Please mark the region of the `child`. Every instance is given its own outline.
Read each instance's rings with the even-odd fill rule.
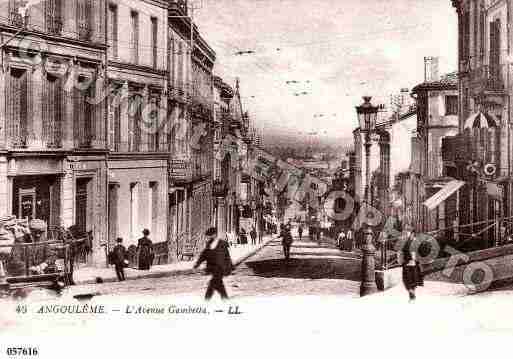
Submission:
[[[116,274],[118,278],[119,281],[124,281],[125,279],[124,267],[127,265],[126,256],[126,249],[123,245],[122,243],[123,239],[121,238],[117,238],[117,245],[114,247],[113,252],[113,263],[115,267]]]

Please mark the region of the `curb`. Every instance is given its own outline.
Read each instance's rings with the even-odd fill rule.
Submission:
[[[157,278],[174,277],[183,275],[202,274],[204,273],[204,269],[198,268],[200,269],[192,269],[174,270],[152,273],[138,274],[126,278],[127,281],[134,280],[153,278],[153,279]],[[276,238],[272,238],[267,241],[262,242],[262,245],[256,248],[235,261],[234,262],[234,267],[236,268],[245,261],[259,252],[273,241]],[[88,279],[84,280],[75,281],[76,286],[82,285],[97,284],[95,279]],[[109,283],[118,282],[117,277],[109,277],[107,278],[102,278],[103,282],[101,283]]]

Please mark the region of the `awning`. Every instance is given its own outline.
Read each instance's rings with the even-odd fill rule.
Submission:
[[[463,181],[453,180],[444,185],[440,190],[428,199],[423,203],[429,210],[433,210],[435,208],[448,198],[454,193],[462,187],[466,183]]]
[[[491,115],[490,114],[479,111],[479,112],[473,114],[469,116],[465,122],[464,127],[464,129],[471,128],[483,128],[496,127],[497,125],[496,119]]]

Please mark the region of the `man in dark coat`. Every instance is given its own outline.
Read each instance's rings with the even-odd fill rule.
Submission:
[[[122,243],[123,239],[121,238],[117,238],[117,244],[113,249],[113,260],[117,277],[119,281],[123,281],[127,278],[125,278],[124,268],[126,265],[126,249],[123,245]]]
[[[282,242],[283,252],[286,260],[289,260],[290,256],[290,252],[291,246],[293,242],[293,238],[291,232],[291,228],[288,226],[283,226],[279,237],[282,238]]]
[[[223,277],[230,274],[233,269],[233,266],[229,251],[227,242],[217,237],[217,228],[213,227],[207,230],[205,234],[208,239],[207,242],[206,247],[201,254],[194,267],[194,268],[198,268],[205,260],[207,265],[206,270],[212,277],[207,288],[205,295],[205,300],[210,300],[216,290],[219,293],[222,299],[229,299],[223,282]]]

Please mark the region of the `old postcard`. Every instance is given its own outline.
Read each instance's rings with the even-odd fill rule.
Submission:
[[[507,339],[513,332],[513,316],[509,301],[513,294],[513,150],[512,125],[513,1],[505,0],[0,0],[0,358],[125,358],[185,356],[315,357],[329,355],[368,357],[511,357]]]

